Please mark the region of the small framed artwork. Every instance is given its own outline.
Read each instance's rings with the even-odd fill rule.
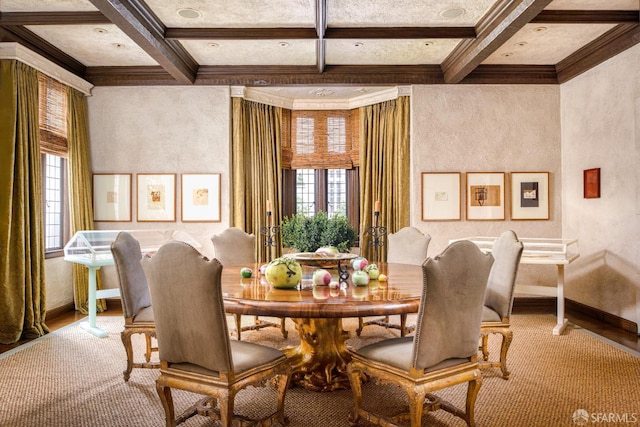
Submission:
[[[93,175],[93,213],[94,221],[115,222],[121,221],[126,222],[132,221],[131,214],[131,205],[132,201],[131,190],[131,182],[132,174],[104,174],[98,173]]]
[[[181,213],[183,222],[221,222],[220,209],[220,173],[214,174],[181,174]]]
[[[458,172],[423,172],[421,184],[422,194],[422,221],[436,221],[457,220],[461,220],[461,174]]]
[[[174,222],[176,219],[175,212],[176,200],[175,202],[176,186],[176,174],[137,174],[137,220],[140,222]]]
[[[584,198],[600,198],[600,168],[594,168],[592,169],[588,169],[583,171],[583,178]]]
[[[466,195],[466,220],[505,220],[505,172],[467,172]]]
[[[511,220],[549,220],[549,215],[550,198],[549,191],[549,172],[511,172]]]

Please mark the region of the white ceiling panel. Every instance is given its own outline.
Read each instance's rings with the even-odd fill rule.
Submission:
[[[459,43],[460,39],[411,40],[382,40],[378,39],[356,40],[339,40],[327,39],[326,44],[326,64],[341,65],[369,65],[373,64],[392,65],[409,65],[440,64]]]
[[[527,24],[482,63],[487,64],[514,64],[537,65],[552,65],[556,64],[579,49],[611,29],[614,25],[602,24],[598,25],[590,24],[573,24],[569,25],[559,24]]]
[[[41,11],[69,12],[70,11],[98,11],[89,0],[0,0],[0,9],[4,12],[18,12]]]
[[[497,2],[492,0],[463,1],[455,0],[422,1],[400,0],[327,0],[327,22],[329,27],[404,26],[474,26],[490,9]]]
[[[638,0],[554,0],[551,4],[546,7],[547,10],[637,10],[639,6]]]
[[[202,65],[316,65],[316,42],[312,40],[210,40],[206,41],[194,40],[183,40],[182,44],[198,63]]]
[[[87,66],[151,66],[159,64],[136,44],[116,26],[112,24],[101,24],[99,25],[77,25],[55,26],[44,25],[36,26],[26,26],[29,30]]]
[[[167,27],[238,27],[242,28],[277,27],[314,27],[315,21],[315,0],[219,0],[215,1],[197,0],[180,0],[176,1],[156,0],[146,0],[147,4]],[[188,9],[201,16],[188,20],[177,13],[182,9]]]

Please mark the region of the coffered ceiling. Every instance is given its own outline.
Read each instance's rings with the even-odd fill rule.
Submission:
[[[319,87],[355,87],[424,84],[484,84],[519,83],[557,84],[568,80],[609,58],[640,42],[640,0],[628,0],[310,0],[0,0],[0,41],[18,42],[95,85],[238,85],[268,87],[314,86],[320,97],[324,92]]]

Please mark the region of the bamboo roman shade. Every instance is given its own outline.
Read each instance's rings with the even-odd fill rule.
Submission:
[[[67,156],[67,146],[66,93],[67,87],[61,83],[42,73],[38,73],[39,80],[40,102],[39,108],[40,148],[42,152],[63,157]]]
[[[357,110],[332,110],[310,111],[294,110],[285,115],[283,122],[283,129],[289,129],[283,141],[283,167],[293,169],[349,169],[359,166],[358,124],[358,115]]]

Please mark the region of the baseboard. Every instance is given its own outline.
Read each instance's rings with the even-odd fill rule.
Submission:
[[[568,314],[579,314],[599,321],[631,333],[638,334],[638,324],[615,315],[587,305],[565,298],[565,309]],[[513,313],[551,313],[555,314],[557,309],[556,298],[550,297],[514,297]]]
[[[59,307],[46,311],[46,315],[45,319],[53,319],[62,315],[75,311],[75,304],[72,302]],[[111,298],[105,299],[107,310],[122,310],[121,302],[119,298]]]
[[[638,327],[637,323],[628,320],[620,317],[586,305],[569,299],[565,299],[565,308],[568,312],[572,312],[586,316],[600,321],[634,334],[638,335]]]
[[[53,319],[67,313],[75,310],[75,304],[72,302],[62,306],[49,310],[46,311],[45,319]]]
[[[515,313],[556,313],[556,298],[548,297],[516,297],[514,300],[512,312]]]

